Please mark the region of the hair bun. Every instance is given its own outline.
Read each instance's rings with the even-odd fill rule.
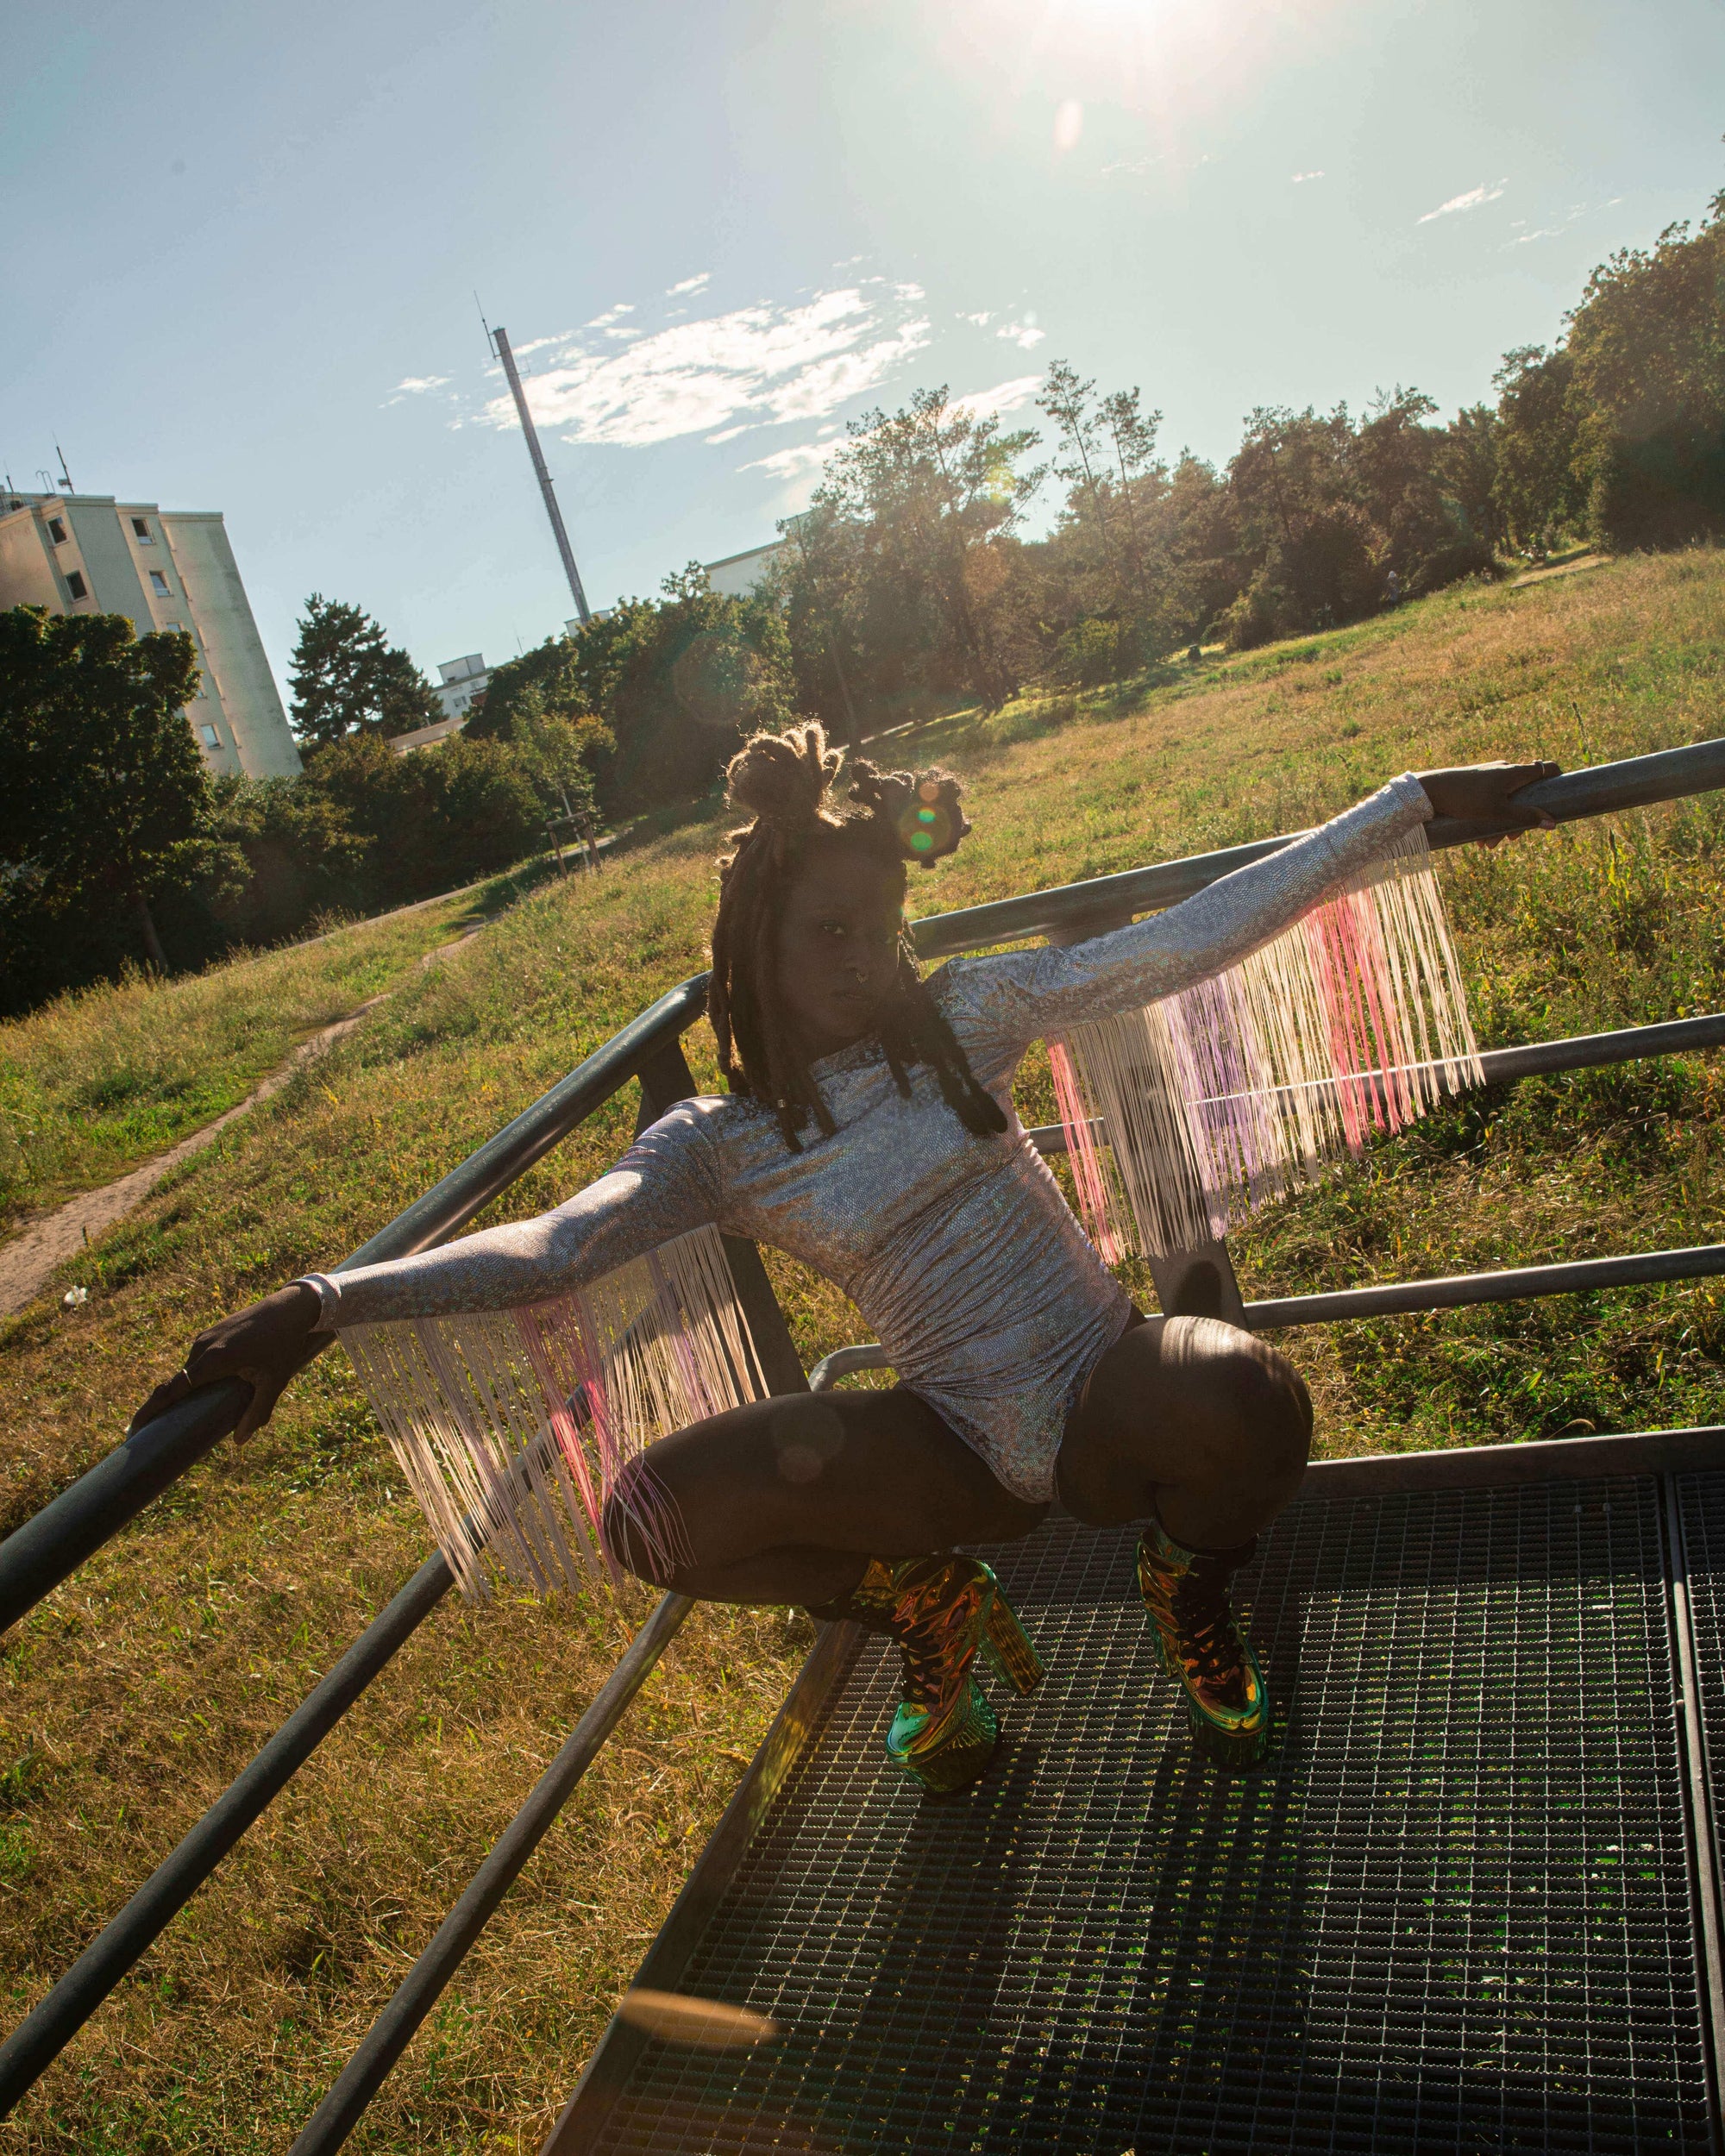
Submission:
[[[881,772],[864,759],[854,762],[849,798],[879,824],[890,828],[904,856],[930,868],[941,857],[953,853],[972,828],[960,806],[961,783],[954,774],[936,768],[919,772]]]
[[[754,735],[731,760],[726,769],[727,799],[760,821],[789,830],[822,821],[831,786],[842,761],[842,751],[828,746],[822,726],[813,723],[776,735],[763,732]]]

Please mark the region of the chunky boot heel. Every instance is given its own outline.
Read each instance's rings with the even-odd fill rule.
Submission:
[[[1045,1668],[997,1581],[988,1611],[982,1645],[995,1672],[1020,1696],[1027,1695],[1041,1683]]]
[[[1271,1735],[1270,1694],[1258,1658],[1239,1627],[1229,1599],[1228,1583],[1233,1572],[1251,1558],[1256,1542],[1225,1551],[1194,1551],[1177,1543],[1154,1520],[1139,1540],[1137,1575],[1142,1599],[1157,1630],[1165,1668],[1185,1693],[1187,1716],[1195,1750],[1214,1764],[1236,1770],[1258,1765],[1269,1753]]]
[[[981,1651],[1018,1692],[1028,1692],[1041,1677],[1041,1664],[985,1563],[950,1552],[888,1564],[872,1559],[851,1595],[811,1611],[822,1619],[845,1618],[893,1638],[900,1649],[904,1689],[885,1744],[888,1757],[933,1796],[950,1795],[974,1783],[986,1769],[999,1742],[998,1718],[972,1672]]]

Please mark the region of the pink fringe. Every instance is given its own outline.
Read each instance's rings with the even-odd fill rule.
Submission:
[[[1067,1138],[1069,1163],[1074,1178],[1081,1218],[1103,1263],[1112,1266],[1119,1263],[1125,1251],[1111,1220],[1104,1171],[1095,1141],[1093,1120],[1085,1110],[1070,1053],[1064,1043],[1054,1038],[1047,1044],[1058,1112]]]

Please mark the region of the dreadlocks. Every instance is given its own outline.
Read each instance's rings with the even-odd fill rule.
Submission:
[[[800,1150],[800,1131],[810,1118],[829,1137],[837,1127],[786,1018],[778,988],[775,935],[784,898],[812,845],[851,847],[902,872],[907,858],[928,866],[954,850],[970,828],[959,806],[959,782],[945,771],[881,772],[864,760],[853,761],[845,806],[831,799],[843,753],[828,746],[821,726],[812,724],[780,735],[756,734],[731,761],[727,773],[729,799],[754,820],[730,835],[731,851],[720,861],[721,897],[712,934],[709,1013],[718,1043],[719,1068],[731,1090],[772,1106],[790,1149]],[[900,926],[895,981],[875,1020],[877,1035],[899,1092],[909,1097],[911,1069],[920,1062],[932,1068],[946,1101],[970,1132],[984,1137],[1004,1133],[1007,1122],[999,1105],[975,1077],[962,1047],[919,975],[908,933]]]

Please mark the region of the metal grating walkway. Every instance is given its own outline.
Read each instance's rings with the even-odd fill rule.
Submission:
[[[742,2054],[648,2044],[590,2144],[640,2156],[730,2156],[732,2152],[955,2151],[1095,2156],[1255,2150],[1630,2151],[1711,2147],[1682,1772],[1677,1659],[1665,1582],[1659,1480],[1644,1477],[1302,1502],[1267,1538],[1245,1590],[1274,1673],[1296,1677],[1279,1760],[1259,1776],[1228,1778],[1193,1763],[1131,1586],[1131,1537],[1057,1526],[1000,1553],[999,1569],[1051,1667],[1042,1692],[1007,1714],[1009,1747],[977,1791],[925,1804],[880,1759],[893,1670],[875,1641],[828,1705],[817,1741],[774,1801],[676,1985],[774,2015],[782,2040]],[[1707,1476],[1708,1515],[1725,1561],[1725,1476]]]

